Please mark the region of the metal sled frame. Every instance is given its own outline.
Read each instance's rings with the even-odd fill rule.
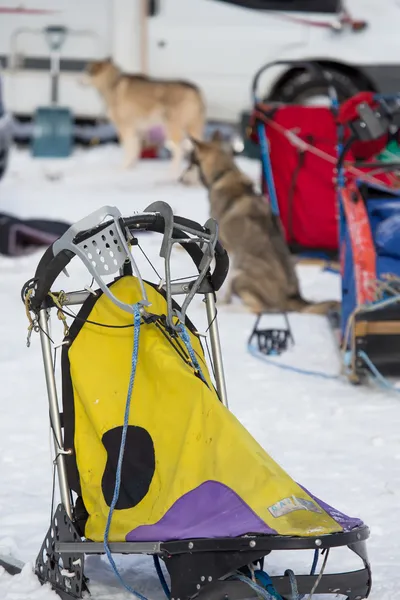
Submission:
[[[56,456],[55,464],[57,469],[61,502],[56,509],[36,561],[35,571],[42,584],[48,582],[63,600],[80,599],[83,593],[89,591],[84,569],[85,555],[106,553],[103,543],[82,539],[67,477],[65,458],[71,451],[64,448],[62,426],[53,366],[49,325],[50,311],[55,308],[54,300],[48,294],[54,282],[76,253],[73,246],[100,240],[98,236],[107,229],[116,235],[116,223],[127,241],[134,242],[132,235],[137,230],[156,231],[165,235],[160,255],[169,258],[171,244],[178,240],[188,252],[198,268],[199,276],[194,283],[165,285],[166,292],[189,295],[194,291],[205,296],[217,390],[220,400],[227,406],[225,383],[216,313],[215,294],[225,279],[229,265],[228,256],[218,241],[216,224],[210,221],[203,227],[191,221],[173,216],[170,207],[162,202],[148,207],[151,212],[145,212],[123,220],[111,207],[96,212],[97,224],[84,219],[87,229],[83,231],[73,227],[73,236],[67,234],[47,250],[37,268],[35,278],[25,285],[22,293],[24,301],[35,317],[35,324],[40,336]],[[346,546],[361,558],[364,568],[350,573],[304,575],[296,576],[299,594],[308,594],[314,589],[316,594],[341,594],[349,600],[359,600],[368,597],[371,587],[371,573],[366,550],[366,540],[369,536],[369,528],[364,525],[347,532],[321,536],[304,537],[248,535],[235,538],[189,539],[165,542],[117,542],[108,544],[113,554],[138,554],[155,555],[163,560],[171,577],[171,600],[188,600],[195,597],[217,600],[227,599],[234,600],[257,597],[255,592],[243,582],[229,577],[239,569],[262,560],[274,550],[314,550],[328,551],[332,548]],[[271,577],[276,590],[284,597],[292,595],[289,576]],[[89,293],[85,290],[64,294],[63,306],[83,304]],[[104,214],[114,214],[114,220],[104,221]],[[209,271],[212,258],[215,262],[214,272]],[[119,270],[125,275],[126,260]],[[188,231],[195,236],[189,243]],[[145,300],[142,311],[146,311]]]

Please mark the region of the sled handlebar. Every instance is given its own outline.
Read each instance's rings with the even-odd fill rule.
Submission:
[[[37,310],[43,307],[47,296],[56,279],[64,270],[70,262],[78,253],[68,249],[57,250],[57,246],[62,238],[50,245],[47,249],[40,260],[36,269],[34,280],[25,285],[22,292],[23,301],[30,283],[35,283],[35,292],[30,301],[31,309]],[[172,231],[171,236],[172,240],[177,240],[190,256],[200,273],[205,257],[205,253],[198,243],[184,243],[192,238],[184,231],[189,229],[192,234],[198,233],[199,237],[207,235],[207,223],[203,226],[196,222],[177,216],[173,216]],[[119,218],[119,224],[127,241],[129,232],[133,237],[138,232],[157,232],[165,235],[167,227],[166,220],[159,212],[143,212],[127,218]],[[215,264],[213,272],[208,274],[207,280],[212,291],[219,291],[226,278],[229,267],[229,258],[226,251],[217,239],[213,249],[213,257]],[[67,231],[75,234],[73,239],[74,245],[79,244],[95,236],[116,223],[112,220],[108,220],[92,228],[73,232],[74,225]]]
[[[329,87],[332,87],[332,82],[323,69],[318,63],[314,62],[291,60],[277,60],[265,64],[257,71],[253,79],[252,86],[252,94],[254,105],[258,102],[257,94],[259,81],[262,74],[267,70],[275,66],[292,66],[292,67],[307,71],[311,74],[318,76],[325,80]],[[335,96],[337,91],[334,88]]]

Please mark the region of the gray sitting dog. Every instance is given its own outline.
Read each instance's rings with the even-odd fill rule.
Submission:
[[[230,302],[233,294],[237,295],[251,311],[257,313],[273,311],[286,312],[303,312],[319,314],[326,314],[332,309],[337,309],[338,303],[334,301],[329,301],[313,303],[304,299],[301,295],[293,258],[285,241],[280,221],[272,212],[268,201],[254,189],[254,184],[235,164],[232,152],[228,150],[226,144],[217,131],[208,143],[191,138],[193,147],[188,168],[181,177],[180,182],[185,183],[193,180],[193,170],[197,172],[204,186],[208,189],[211,216],[218,221],[220,239],[231,259],[231,265],[226,302]]]

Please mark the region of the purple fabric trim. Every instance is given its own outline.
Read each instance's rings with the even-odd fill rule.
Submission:
[[[215,481],[207,481],[178,499],[161,519],[153,525],[142,525],[129,532],[126,536],[126,541],[168,541],[178,539],[232,537],[253,533],[272,535],[277,535],[277,531],[269,527],[235,492],[225,485]],[[318,505],[342,527],[345,532],[364,524],[360,519],[349,517],[320,500],[302,486],[298,484]]]
[[[344,531],[349,531],[364,524],[359,518],[350,517],[339,511],[319,499],[308,491],[305,487],[298,484],[326,513],[330,516],[342,527]]]
[[[235,492],[225,485],[215,481],[207,481],[178,499],[161,519],[153,525],[145,525],[137,527],[126,535],[126,541],[167,541],[177,539],[228,537],[235,537],[249,533],[272,534],[278,533],[266,525],[253,511]]]

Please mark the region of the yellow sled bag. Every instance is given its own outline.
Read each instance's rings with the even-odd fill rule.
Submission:
[[[46,251],[39,264],[34,278],[24,286],[23,295],[32,330],[40,331],[61,498],[34,567],[41,583],[49,582],[64,600],[81,598],[88,589],[84,568],[85,554],[106,554],[120,582],[141,600],[147,599],[124,581],[113,558],[115,554],[152,554],[161,584],[169,599],[190,600],[195,598],[244,600],[261,596],[266,600],[282,600],[316,592],[345,596],[349,600],[367,597],[372,583],[365,544],[370,532],[360,519],[347,516],[324,503],[292,479],[255,440],[228,409],[214,293],[221,287],[229,268],[228,256],[218,241],[218,225],[210,219],[204,226],[175,216],[167,204],[155,203],[139,214],[124,219],[116,208],[105,207],[76,224]],[[162,233],[161,255],[165,265],[164,279],[157,284],[144,281],[134,258],[138,230]],[[273,550],[310,549],[315,552],[311,573],[270,577],[263,569],[264,559]],[[59,408],[54,375],[48,318],[54,308],[60,318],[74,317],[67,327],[62,352],[62,416]],[[54,281],[75,255],[79,257],[100,288],[66,292],[51,292]],[[198,332],[185,313],[194,296],[204,296],[213,360],[206,360]],[[346,545],[362,559],[363,569],[354,572],[329,574],[324,572],[330,549]],[[182,282],[171,280],[171,249],[176,242],[185,247],[199,274]],[[320,550],[326,554],[320,572],[316,572]],[[171,579],[167,583],[159,561],[164,561]],[[82,304],[76,316],[67,307]],[[178,294],[184,299],[178,306],[173,297]]]

